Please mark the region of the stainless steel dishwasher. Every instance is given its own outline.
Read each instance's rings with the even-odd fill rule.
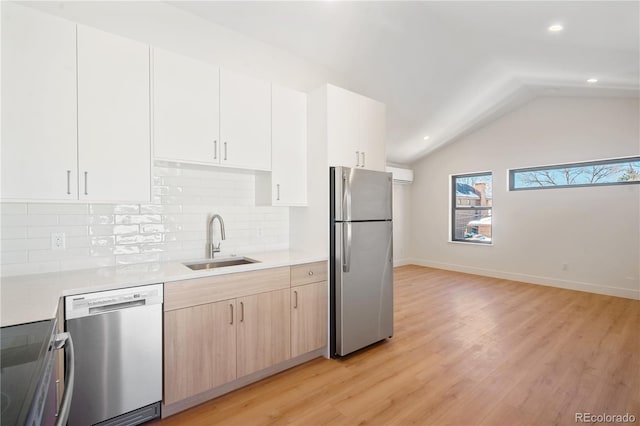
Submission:
[[[106,425],[136,425],[159,417],[162,394],[162,314],[163,288],[162,284],[151,285],[91,293],[65,297],[66,329],[73,335],[75,350],[75,389],[68,422],[69,426]]]

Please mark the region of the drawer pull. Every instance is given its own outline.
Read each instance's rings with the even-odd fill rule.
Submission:
[[[313,271],[309,271],[308,274],[309,276],[313,276],[314,275]]]

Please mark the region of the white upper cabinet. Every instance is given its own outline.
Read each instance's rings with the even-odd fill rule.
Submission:
[[[219,121],[219,69],[208,64],[159,49],[153,49],[154,101],[154,157],[159,159],[220,164]]]
[[[339,166],[356,167],[384,171],[386,164],[385,133],[386,113],[384,104],[360,95],[332,85],[327,85],[327,133],[329,166]]]
[[[360,129],[359,150],[361,154],[360,166],[369,169],[382,171],[386,171],[386,145],[385,141],[386,133],[386,108],[384,104],[378,101],[362,96],[361,95],[359,101],[360,108],[359,123]]]
[[[76,116],[76,27],[73,23],[38,12],[24,6],[8,2],[2,3],[2,141],[1,151],[2,199],[62,200],[77,199]]]
[[[80,200],[111,201],[142,201],[150,199],[150,94],[149,46],[84,26],[78,25],[77,55],[78,65],[78,132],[79,196]]]
[[[271,90],[270,83],[234,73],[223,69],[220,76],[220,140],[222,144],[220,148],[221,164],[229,166],[259,170],[271,170]]]
[[[277,86],[272,86],[272,201],[273,205],[306,205],[307,201],[307,97],[305,93]]]
[[[256,174],[256,203],[277,206],[307,206],[307,95],[302,92],[274,85],[272,89],[272,125],[271,160],[271,173]]]
[[[2,5],[2,43],[3,55],[2,90],[2,199],[41,200],[144,201],[150,200],[150,129],[149,52],[147,46],[50,16],[41,12],[7,2]]]
[[[254,170],[271,170],[271,90],[270,83],[240,75],[202,62],[154,48],[153,68],[154,80],[154,158],[165,160],[217,165]]]
[[[327,135],[329,146],[329,164],[332,166],[346,166],[355,167],[357,160],[359,163],[359,150],[358,146],[359,140],[359,95],[335,86],[327,85]]]

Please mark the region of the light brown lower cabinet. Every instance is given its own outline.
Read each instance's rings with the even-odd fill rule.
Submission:
[[[321,262],[295,266],[295,274],[290,274],[290,267],[283,267],[165,283],[164,297],[164,404],[169,405],[195,397],[192,401],[202,401],[198,395],[298,356],[326,346],[326,332],[327,288],[326,273]],[[309,283],[311,279],[325,281]]]
[[[326,346],[327,342],[327,281],[324,281],[315,283],[291,287],[291,356],[295,357]]]
[[[237,356],[237,376],[241,377],[271,366],[286,360],[290,358],[290,327],[289,290],[285,289],[245,297],[237,299],[239,314],[237,333]]]
[[[168,404],[184,399],[236,379],[236,299],[184,308],[165,312],[164,317],[164,402]]]
[[[290,330],[289,289],[283,289],[229,300],[168,311],[164,313],[164,403],[170,404],[212,389],[241,377],[274,365],[290,358]]]

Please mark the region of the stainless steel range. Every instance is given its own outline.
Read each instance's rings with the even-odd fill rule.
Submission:
[[[67,333],[56,334],[56,320],[52,319],[5,327],[0,330],[0,378],[1,400],[0,425],[38,425],[51,426],[56,425],[65,426],[73,391],[74,372],[73,367],[73,345]],[[55,351],[66,347],[67,363],[70,364],[66,371],[65,380],[66,386],[60,407],[58,403],[55,364]]]

